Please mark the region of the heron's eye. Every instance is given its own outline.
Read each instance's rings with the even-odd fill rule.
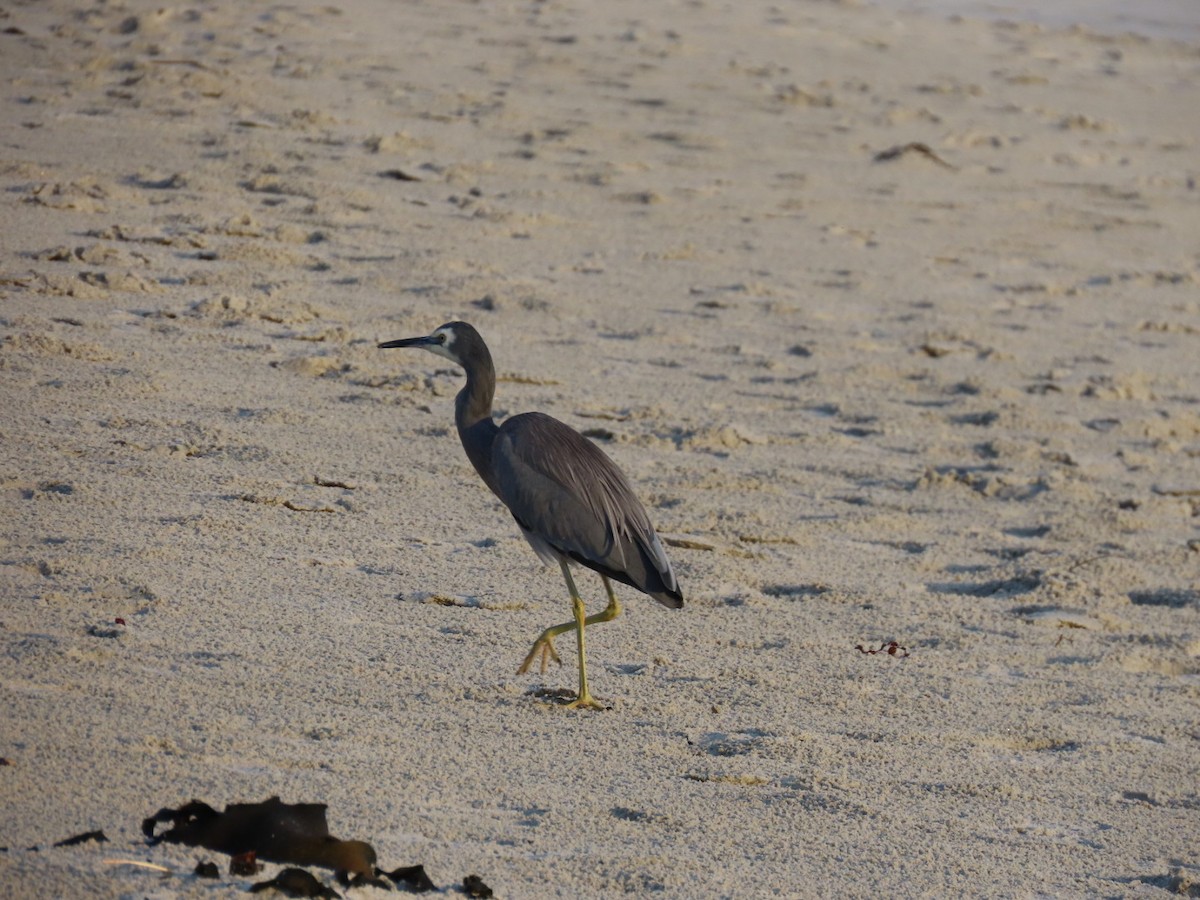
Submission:
[[[438,333],[436,337],[439,344],[445,344],[446,340],[446,336],[445,333]]]

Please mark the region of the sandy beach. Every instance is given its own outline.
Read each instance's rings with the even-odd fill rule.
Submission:
[[[42,0],[0,6],[0,895],[11,897],[235,897],[281,869],[231,876],[228,855],[144,839],[142,819],[195,798],[217,807],[268,799],[327,804],[332,835],[371,843],[383,869],[422,864],[443,895],[477,874],[498,897],[1200,896],[1200,44],[1084,28],[926,15],[843,2],[242,3]],[[463,454],[452,419],[462,372],[429,354],[375,347],[459,318],[476,325],[496,358],[496,416],[542,410],[592,436],[629,476],[665,543],[687,601],[676,611],[618,585],[624,615],[587,631],[591,689],[611,709],[568,711],[577,668],[573,641],[560,637],[561,668],[515,674],[536,635],[572,613],[558,570],[543,567]],[[319,867],[311,871],[345,897],[388,897],[382,887],[343,887]],[[577,574],[591,612],[605,605],[599,577]],[[97,829],[107,843],[52,844]],[[218,863],[218,880],[192,874],[201,859]]]

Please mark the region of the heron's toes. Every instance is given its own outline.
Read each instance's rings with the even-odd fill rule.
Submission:
[[[608,710],[612,708],[596,700],[589,694],[579,697],[570,703],[566,704],[566,709],[581,709]]]
[[[535,643],[518,670],[518,674],[526,674],[536,658],[540,655],[540,673],[544,675],[551,660],[561,665],[561,661],[552,643],[552,638],[544,633]]]

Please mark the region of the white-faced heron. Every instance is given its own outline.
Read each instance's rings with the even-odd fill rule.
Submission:
[[[444,324],[427,336],[382,342],[380,348],[420,347],[455,363],[466,371],[466,384],[456,397],[455,422],[466,454],[485,483],[509,509],[529,544],[545,564],[559,564],[572,600],[574,620],[544,630],[517,671],[524,674],[538,657],[544,674],[549,660],[560,661],[552,639],[573,628],[577,633],[579,690],[572,707],[603,708],[589,693],[585,660],[585,627],[617,618],[621,610],[611,580],[632,586],[670,608],[682,607],[683,599],[676,576],[648,516],[620,469],[592,442],[567,425],[542,413],[514,415],[498,426],[491,417],[496,378],[491,355],[480,334],[469,324],[458,321]],[[588,617],[569,568],[573,562],[599,572],[610,601],[604,610]]]

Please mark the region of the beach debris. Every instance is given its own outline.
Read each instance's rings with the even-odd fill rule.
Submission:
[[[861,644],[856,645],[856,648],[860,653],[868,655],[875,655],[883,653],[900,658],[905,658],[910,656],[908,649],[900,645],[895,640],[883,643],[879,648],[871,648],[865,647]]]
[[[108,842],[109,840],[102,830],[93,830],[70,837],[55,843],[52,846],[57,848],[75,846],[90,842],[98,842],[96,843]]]
[[[325,479],[315,475],[312,480],[315,485],[323,487],[338,488],[346,490],[357,490],[356,486],[343,481],[330,479]]]
[[[714,551],[718,548],[712,543],[686,538],[679,538],[663,536],[661,541],[666,545],[683,549],[687,549],[707,551]]]
[[[93,637],[109,639],[119,638],[122,633],[119,627],[106,628],[93,624],[86,627],[86,634]],[[125,624],[121,621],[120,625]]]
[[[343,877],[362,882],[374,882],[376,855],[374,849],[363,841],[342,841],[329,834],[325,804],[285,804],[276,795],[260,803],[229,804],[223,813],[196,799],[177,809],[164,808],[142,822],[142,830],[152,845],[162,842],[199,846],[236,857],[251,852],[256,858],[274,862],[319,866],[333,870]],[[156,830],[160,824],[169,824],[169,828],[161,833]]]
[[[419,893],[437,890],[436,886],[426,873],[423,865],[413,865],[415,866],[399,867],[389,872],[381,869],[376,870],[377,874],[384,875],[398,886],[406,887],[410,892]]]
[[[885,162],[894,160],[910,153],[915,153],[926,157],[935,163],[947,169],[955,170],[957,167],[945,161],[932,150],[927,144],[920,142],[911,142],[901,145],[897,145],[879,152],[873,158],[873,162]]]
[[[275,878],[250,885],[249,893],[258,893],[274,889],[292,898],[334,898],[340,900],[341,895],[321,882],[307,870],[295,867],[287,867],[280,871]]]
[[[198,862],[193,872],[194,875],[201,878],[216,879],[220,878],[220,873],[219,868],[216,863],[210,860],[203,860]]]
[[[165,875],[172,874],[172,870],[167,867],[152,863],[140,860],[118,858],[102,860],[104,864],[110,866],[128,866],[161,873]]]
[[[238,499],[245,502],[257,503],[270,506],[280,506],[291,511],[302,512],[335,513],[334,509],[328,505],[320,506],[305,506],[298,504],[291,500],[277,497],[247,493],[239,496]]]
[[[473,874],[466,876],[463,880],[463,887],[464,891],[468,897],[477,898],[489,898],[493,897],[493,892],[491,888],[485,884],[479,876]]]
[[[368,885],[389,889],[393,885],[415,893],[438,890],[422,865],[399,867],[389,871],[377,868],[375,851],[368,842],[337,839],[329,834],[324,803],[285,804],[275,796],[258,803],[229,804],[222,813],[195,799],[177,809],[164,808],[142,822],[142,831],[152,845],[163,842],[196,846],[231,855],[230,874],[247,877],[260,872],[259,860],[292,865],[272,880],[254,886],[254,891],[278,890],[293,897],[335,897],[339,896],[306,872],[307,878],[286,872],[301,872],[294,866],[316,866],[334,871],[339,881],[346,886]],[[194,874],[204,877],[219,877],[216,864],[202,861]],[[476,876],[470,876],[485,892],[468,896],[491,897],[491,890]]]
[[[256,853],[252,849],[245,852],[237,854],[231,857],[229,869],[231,875],[245,877],[256,875],[263,869],[262,865],[258,862]]]
[[[1045,625],[1052,627],[1070,629],[1096,629],[1102,627],[1102,623],[1097,619],[1086,614],[1083,610],[1052,606],[1031,605],[1014,608],[1013,613],[1030,623]]]

